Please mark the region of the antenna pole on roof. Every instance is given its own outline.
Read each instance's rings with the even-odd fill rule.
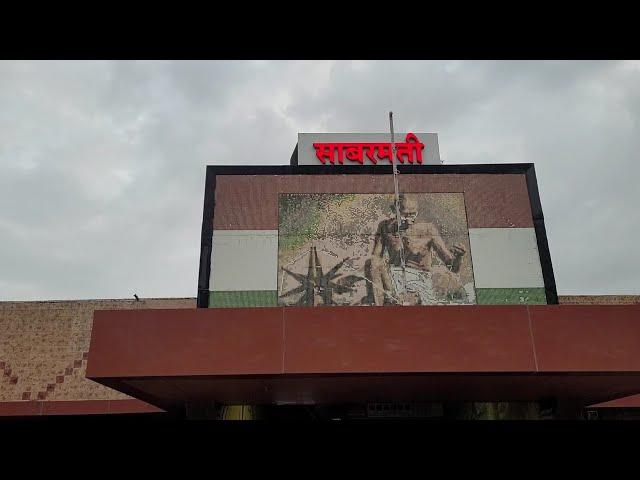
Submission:
[[[398,171],[396,161],[396,150],[394,134],[393,116],[393,112],[389,111],[389,118],[391,139],[392,153],[391,160],[393,172],[395,209],[397,228],[396,234],[400,239],[400,256],[403,284],[403,290],[406,291],[407,284],[405,264],[404,245],[400,230],[401,218],[399,204],[399,196]],[[402,302],[404,305],[404,298]]]

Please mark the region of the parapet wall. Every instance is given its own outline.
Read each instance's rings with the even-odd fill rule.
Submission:
[[[559,296],[559,303],[562,304],[589,305],[623,305],[640,304],[640,295],[573,295],[569,296]]]
[[[178,298],[177,299],[97,300],[0,302],[0,414],[28,412],[43,413],[62,409],[62,414],[77,409],[99,413],[121,409],[126,405],[133,411],[140,411],[144,403],[87,379],[85,373],[90,342],[94,311],[101,310],[175,308],[195,308],[195,298]]]
[[[196,298],[134,299],[0,302],[0,415],[31,415],[65,413],[125,413],[159,411],[154,407],[85,378],[94,311],[100,310],[196,308]],[[560,304],[587,304],[591,305],[640,304],[640,296],[624,295],[606,296],[559,296]]]

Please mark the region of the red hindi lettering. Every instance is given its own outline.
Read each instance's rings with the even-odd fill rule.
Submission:
[[[326,164],[326,158],[330,161],[331,164],[335,164],[336,159],[334,154],[337,150],[338,156],[338,160],[340,164],[343,164],[342,147],[343,144],[331,143],[314,143],[313,146],[316,150],[316,155],[319,160],[324,164]]]
[[[391,164],[394,161],[391,143],[313,143],[317,158],[325,165],[329,159],[329,163],[333,165],[336,161],[340,164],[344,164],[344,156],[350,161],[359,163],[364,166],[364,152],[372,164],[377,164],[379,160],[387,159]],[[411,164],[415,163],[422,164],[422,151],[425,147],[413,133],[408,133],[404,143],[400,143],[396,144],[396,158],[401,164],[407,162]]]
[[[390,163],[393,163],[393,159],[391,145],[390,143],[377,143],[376,147],[378,151],[378,157],[380,160],[384,159],[388,159]]]
[[[366,149],[366,154],[369,159],[373,164],[377,164],[377,158],[375,157],[376,145],[377,144],[364,144],[364,148]]]
[[[418,164],[422,164],[422,151],[425,145],[421,143],[413,133],[408,133],[405,140],[405,143],[399,143],[396,147],[396,157],[401,164],[405,162],[404,156],[409,164],[414,164],[414,153],[415,155],[415,160]]]
[[[364,165],[363,150],[364,144],[360,143],[354,143],[352,144],[343,144],[345,148],[345,155],[348,160],[357,162]]]

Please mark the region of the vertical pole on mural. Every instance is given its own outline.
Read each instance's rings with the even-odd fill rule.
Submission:
[[[398,175],[395,139],[394,135],[393,112],[389,111],[389,117],[391,140],[392,153],[391,160],[393,172],[395,209],[396,216],[397,230],[396,234],[400,240],[400,257],[402,273],[403,292],[406,292],[407,283],[405,266],[404,243],[401,234],[400,225],[401,227],[401,222],[399,194]],[[404,305],[404,298],[402,302]]]

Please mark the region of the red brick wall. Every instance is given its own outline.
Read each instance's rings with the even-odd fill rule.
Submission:
[[[12,302],[0,302],[0,415],[24,415],[66,413],[104,413],[150,411],[156,410],[143,403],[85,378],[86,368],[94,311],[108,309],[196,308],[196,301],[192,298],[179,298],[175,299],[95,300]]]
[[[278,229],[278,193],[390,193],[394,191],[392,176],[386,175],[253,175],[248,176],[232,175],[219,175],[216,180],[216,208],[214,218],[214,230],[269,230]],[[469,228],[488,227],[500,228],[533,227],[525,176],[521,174],[485,175],[481,174],[464,174],[415,175],[408,174],[399,176],[400,187],[403,192],[464,192]]]

